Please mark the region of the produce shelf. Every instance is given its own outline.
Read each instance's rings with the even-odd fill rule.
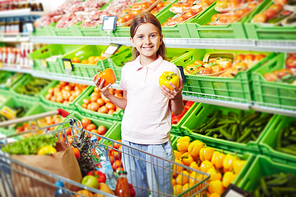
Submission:
[[[0,36],[0,41],[3,42],[24,42],[29,41],[29,34],[27,33],[1,33]]]
[[[183,48],[187,48],[220,49],[248,50],[257,51],[287,52],[296,52],[296,40],[266,40],[244,39],[217,39],[213,38],[209,39],[199,38],[163,38],[167,48],[168,47]],[[130,37],[90,37],[86,36],[82,37],[76,36],[69,37],[65,36],[30,36],[30,41],[34,43],[43,43],[74,44],[72,43],[83,45],[108,45],[111,43],[115,43],[124,45],[131,46]]]

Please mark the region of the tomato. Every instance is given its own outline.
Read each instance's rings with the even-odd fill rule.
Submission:
[[[271,8],[268,9],[263,12],[267,18],[267,20],[271,19],[272,18],[277,14],[275,10],[273,9],[269,9]]]
[[[163,74],[159,77],[159,84],[161,88],[163,85],[170,89],[170,90],[174,90],[172,86],[169,84],[170,82],[174,84],[178,89],[179,85],[179,77],[176,73],[172,72],[165,71],[165,72],[161,73]]]
[[[255,57],[254,61],[257,62],[258,62],[265,58],[267,56],[263,54],[257,54]]]
[[[109,84],[114,84],[116,82],[116,78],[115,74],[111,68],[108,68],[106,69],[98,74],[97,74],[96,78],[99,77],[100,77],[100,79],[99,83],[101,83],[101,80],[104,79],[105,79],[105,81],[103,85],[104,87],[108,85]]]
[[[235,61],[243,61],[245,57],[245,55],[243,54],[239,54],[235,57]]]
[[[283,5],[281,4],[274,4],[270,5],[269,9],[271,9],[275,11],[276,13],[280,13],[283,9]]]
[[[255,15],[253,19],[253,22],[258,23],[265,23],[266,22],[268,18],[267,17],[264,13],[260,13],[256,15]]]
[[[247,54],[245,57],[245,61],[247,62],[252,61],[254,61],[255,57],[255,55],[251,54]]]
[[[103,125],[100,125],[98,128],[98,133],[99,135],[103,135],[107,132],[107,128]]]
[[[287,59],[286,59],[285,63],[287,68],[296,68],[296,53],[292,54],[291,53]]]

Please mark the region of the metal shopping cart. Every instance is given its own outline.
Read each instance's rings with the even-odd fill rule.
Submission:
[[[132,182],[136,181],[138,183],[132,187],[137,191],[144,190],[151,196],[206,196],[206,192],[208,185],[207,180],[209,179],[209,175],[200,171],[178,163],[164,159],[132,147],[126,145],[115,139],[111,139],[85,130],[86,135],[96,136],[100,139],[99,143],[105,147],[109,153],[115,151],[120,152],[121,156],[129,156],[128,162],[134,159],[137,159],[146,164],[147,168],[163,173],[171,173],[174,177],[179,176],[179,184],[181,180],[182,185],[176,187],[178,194],[168,193],[158,187],[143,187],[138,180],[132,180]],[[40,190],[36,190],[35,196],[54,196],[54,192],[59,188],[63,189],[73,196],[85,196],[77,192],[79,190],[87,190],[92,194],[97,193],[106,196],[115,196],[102,191],[86,186],[71,180],[33,167],[13,159],[6,153],[0,150],[0,196],[24,196],[25,192],[29,187],[24,184],[15,185],[19,177],[26,178],[29,184],[37,186]],[[16,140],[15,137],[21,137],[36,133],[44,135],[51,133],[57,134],[59,141],[62,142],[69,143],[66,131],[71,129],[71,134],[76,140],[83,128],[81,122],[67,112],[59,108],[58,110],[12,120],[0,123],[0,127],[28,122],[31,126],[32,130],[0,138],[0,148],[1,148],[8,143],[12,143]],[[37,120],[48,116],[59,115],[64,117],[64,121],[60,123],[47,126],[40,126]],[[157,183],[152,183],[152,185],[162,184],[172,180],[162,180],[156,179]],[[65,187],[59,187],[54,184],[58,180],[63,181]],[[56,130],[52,131],[52,127],[57,128]]]

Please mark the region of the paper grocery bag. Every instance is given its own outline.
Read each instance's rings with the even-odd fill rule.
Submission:
[[[38,169],[42,170],[45,174],[40,173],[18,164],[14,162],[11,163],[12,173],[12,181],[16,197],[17,196],[35,196],[42,197],[53,196],[57,188],[53,186],[58,179],[51,177],[50,174],[58,175],[80,183],[82,178],[81,172],[79,166],[72,149],[68,144],[58,142],[56,145],[57,153],[50,155],[10,155],[11,158]],[[64,181],[64,186],[73,191],[73,186],[65,182]]]

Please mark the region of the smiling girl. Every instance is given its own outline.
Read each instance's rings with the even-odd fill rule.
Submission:
[[[148,188],[158,193],[173,194],[173,187],[171,182],[172,174],[169,170],[162,170],[173,166],[166,162],[162,163],[162,168],[153,167],[146,162],[145,155],[133,149],[128,151],[128,146],[136,148],[149,153],[168,160],[174,160],[174,154],[170,140],[171,120],[171,112],[178,116],[182,111],[184,107],[181,94],[183,86],[181,79],[179,80],[180,86],[178,88],[171,83],[173,90],[171,90],[165,86],[159,87],[159,77],[165,71],[171,71],[180,75],[177,67],[172,63],[165,60],[165,46],[163,42],[163,36],[161,32],[161,26],[157,18],[150,13],[145,12],[138,15],[133,19],[130,29],[131,41],[133,48],[133,56],[132,61],[126,64],[122,69],[120,86],[123,90],[123,98],[114,97],[108,90],[111,84],[103,88],[104,79],[100,84],[98,78],[94,77],[94,82],[101,91],[103,95],[116,105],[124,110],[124,115],[122,121],[121,132],[122,142],[127,146],[123,146],[123,152],[133,154],[135,157],[128,156],[128,154],[123,154],[124,169],[128,172],[128,177],[129,183],[133,184],[136,191],[137,196],[149,196],[149,191],[136,188]],[[152,197],[158,194],[152,193]],[[137,156],[142,159],[136,159]]]

